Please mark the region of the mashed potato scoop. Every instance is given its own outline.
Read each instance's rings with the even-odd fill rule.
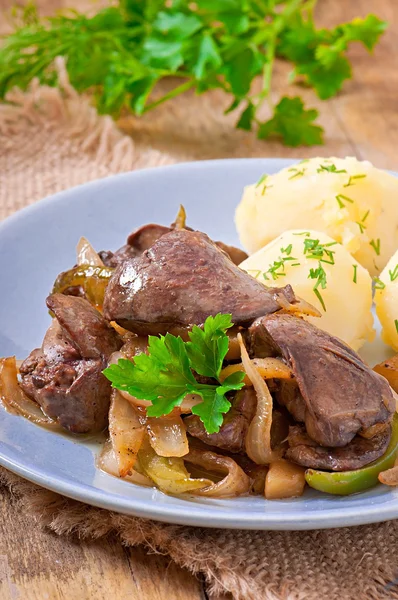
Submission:
[[[382,326],[382,338],[384,342],[398,352],[398,250],[390,259],[380,275],[375,281],[375,295],[374,299],[376,308],[377,315]]]
[[[339,242],[373,275],[379,274],[398,245],[398,179],[374,166],[369,162],[349,157],[344,159],[338,158],[315,158],[303,161],[269,176],[264,175],[257,183],[247,186],[236,212],[236,224],[242,243],[250,253],[255,252],[286,230],[301,228],[308,228],[327,233],[330,237]]]
[[[324,233],[312,230],[292,230],[284,233],[240,264],[241,268],[266,285],[279,287],[290,283],[297,295],[313,305],[321,312],[321,318],[305,317],[311,322],[320,328],[340,338],[357,351],[367,340],[371,341],[374,337],[373,318],[371,311],[372,301],[372,281],[368,271],[357,262],[343,246]]]

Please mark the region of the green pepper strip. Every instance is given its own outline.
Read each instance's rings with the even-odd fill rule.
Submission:
[[[103,302],[105,291],[110,278],[114,270],[114,268],[88,265],[80,265],[60,274],[54,284],[52,293],[62,293],[70,287],[81,286],[85,292],[88,299],[97,307],[101,307]]]
[[[392,433],[389,445],[384,455],[375,461],[360,469],[352,471],[342,472],[327,472],[308,469],[305,473],[305,479],[309,486],[317,490],[327,493],[337,495],[347,495],[360,492],[372,487],[378,483],[378,474],[394,466],[395,461],[398,450],[398,414],[395,413],[392,424]]]

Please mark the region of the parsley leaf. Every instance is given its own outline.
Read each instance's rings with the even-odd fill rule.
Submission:
[[[180,338],[168,333],[164,336],[149,336],[148,354],[140,354],[131,361],[126,359],[119,359],[118,364],[111,365],[102,372],[111,382],[113,387],[127,392],[137,398],[151,401],[152,405],[146,410],[149,416],[158,417],[170,413],[174,407],[179,406],[187,394],[199,394],[204,401],[194,407],[193,412],[200,417],[208,433],[218,432],[223,420],[223,414],[227,412],[231,405],[225,394],[242,388],[244,376],[242,372],[234,373],[221,382],[219,378],[224,359],[227,353],[229,340],[226,332],[232,325],[230,314],[207,317],[203,328],[195,326],[189,334],[190,342],[185,342]],[[199,383],[193,373],[213,378],[214,383],[208,384]]]
[[[346,23],[336,28],[337,31],[341,31],[346,41],[360,41],[371,52],[388,25],[386,23],[373,14],[368,14],[365,19],[360,18],[356,18],[350,23]]]
[[[306,20],[301,12],[293,23],[282,32],[278,47],[279,54],[296,64],[292,77],[303,76],[306,82],[313,87],[321,99],[330,98],[340,90],[344,81],[351,78],[352,74],[351,67],[346,54],[350,43],[354,41],[361,41],[367,49],[371,51],[388,24],[379,19],[374,15],[369,15],[364,19],[356,18],[350,23],[345,23],[330,30],[322,29],[317,30],[312,19]]]
[[[200,80],[205,78],[211,71],[216,69],[221,66],[222,60],[215,42],[213,38],[210,34],[204,34],[199,46],[198,58],[193,70],[195,77]]]
[[[304,76],[307,83],[314,88],[320,99],[325,100],[335,95],[342,87],[344,81],[351,78],[352,74],[351,67],[346,57],[339,55],[333,59],[330,65],[326,67],[320,62],[316,61],[306,64],[297,66],[295,70],[295,74]]]
[[[199,416],[208,433],[213,433],[218,432],[223,421],[223,414],[228,412],[231,406],[231,404],[225,396],[223,392],[223,388],[220,387],[215,390],[202,390],[200,395],[202,396],[203,402],[197,405],[192,408],[192,413]]]
[[[224,333],[233,325],[231,321],[231,315],[227,314],[219,314],[214,317],[210,316],[206,319],[203,329],[197,326],[193,326],[192,330],[189,334],[190,342],[186,342],[186,349],[191,365],[195,372],[201,375],[218,379],[222,367],[223,361],[228,351],[228,336]]]
[[[315,27],[313,13],[317,0],[198,0],[116,0],[112,4],[91,17],[76,11],[41,19],[32,3],[13,8],[12,19],[16,30],[4,39],[0,49],[0,99],[15,86],[25,90],[34,78],[52,87],[58,84],[54,61],[57,56],[64,56],[71,84],[80,92],[91,92],[99,112],[118,117],[125,109],[140,115],[193,88],[198,95],[214,88],[232,97],[227,113],[244,106],[236,123],[239,129],[255,130],[261,140],[276,135],[286,144],[292,146],[322,144],[322,128],[315,124],[318,112],[306,109],[300,98],[281,98],[273,105],[273,75],[277,57],[289,60],[292,66],[291,84],[297,77],[313,88],[320,98],[325,99],[337,93],[352,73],[347,51],[352,42],[359,41],[371,52],[388,24],[372,14],[328,29]],[[261,123],[261,111],[265,101],[270,105],[271,119]],[[168,80],[167,89],[161,92],[166,86],[157,86],[164,78]],[[253,85],[257,76],[261,76],[261,86]]]
[[[317,109],[306,110],[302,101],[299,97],[284,97],[275,108],[274,116],[268,121],[260,125],[258,136],[262,140],[274,135],[281,136],[285,144],[295,147],[301,145],[314,145],[323,143],[322,135],[323,129],[319,126],[312,124],[318,115]]]
[[[250,101],[247,106],[241,114],[236,126],[239,129],[250,131],[252,128],[252,124],[255,114],[255,107]]]

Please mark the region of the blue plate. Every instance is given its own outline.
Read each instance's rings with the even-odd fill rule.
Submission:
[[[239,244],[232,217],[244,186],[256,180],[265,172],[272,173],[294,162],[280,159],[240,159],[198,162],[146,170],[111,177],[65,191],[21,211],[0,224],[1,288],[0,323],[0,356],[16,355],[20,359],[25,358],[33,348],[39,346],[50,321],[45,304],[45,299],[57,274],[75,263],[75,245],[82,234],[98,249],[114,249],[120,246],[133,228],[150,221],[168,224],[173,220],[180,203],[186,206],[190,225],[228,243]],[[95,459],[100,447],[99,442],[50,432],[0,408],[0,464],[25,478],[47,488],[84,502],[123,513],[174,523],[212,527],[287,530],[324,528],[371,523],[398,517],[398,491],[381,485],[368,492],[345,498],[333,497],[308,490],[302,498],[282,501],[267,501],[260,496],[220,500],[191,497],[171,497],[151,488],[143,488],[114,478],[96,469]],[[378,342],[365,351],[379,356],[383,349]]]

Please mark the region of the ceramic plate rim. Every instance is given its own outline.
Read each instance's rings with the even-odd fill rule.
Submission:
[[[99,488],[89,487],[83,483],[79,485],[61,474],[49,482],[43,470],[30,468],[26,462],[15,460],[0,449],[0,465],[30,481],[65,496],[99,507],[122,513],[166,522],[175,524],[236,529],[301,530],[351,526],[389,520],[398,517],[398,496],[385,506],[366,506],[366,510],[358,511],[358,507],[344,507],[341,511],[327,510],[312,513],[307,511],[306,518],[298,522],[299,513],[286,514],[281,519],[270,513],[255,513],[254,517],[247,511],[238,515],[215,507],[211,516],[187,501],[187,511],[182,511],[178,507],[159,505],[127,496],[121,498],[115,494],[109,493]],[[222,159],[187,162],[132,171],[110,176],[79,185],[46,197],[16,212],[0,223],[0,237],[10,227],[16,225],[29,214],[45,210],[47,206],[55,201],[68,201],[69,196],[78,194],[82,188],[94,190],[104,184],[111,185],[114,180],[145,177],[171,170],[202,169],[217,169],[219,165],[253,164],[289,166],[301,159],[261,158],[240,158],[238,159]],[[58,435],[51,432],[46,432],[50,435]],[[288,510],[289,501],[285,503]]]

